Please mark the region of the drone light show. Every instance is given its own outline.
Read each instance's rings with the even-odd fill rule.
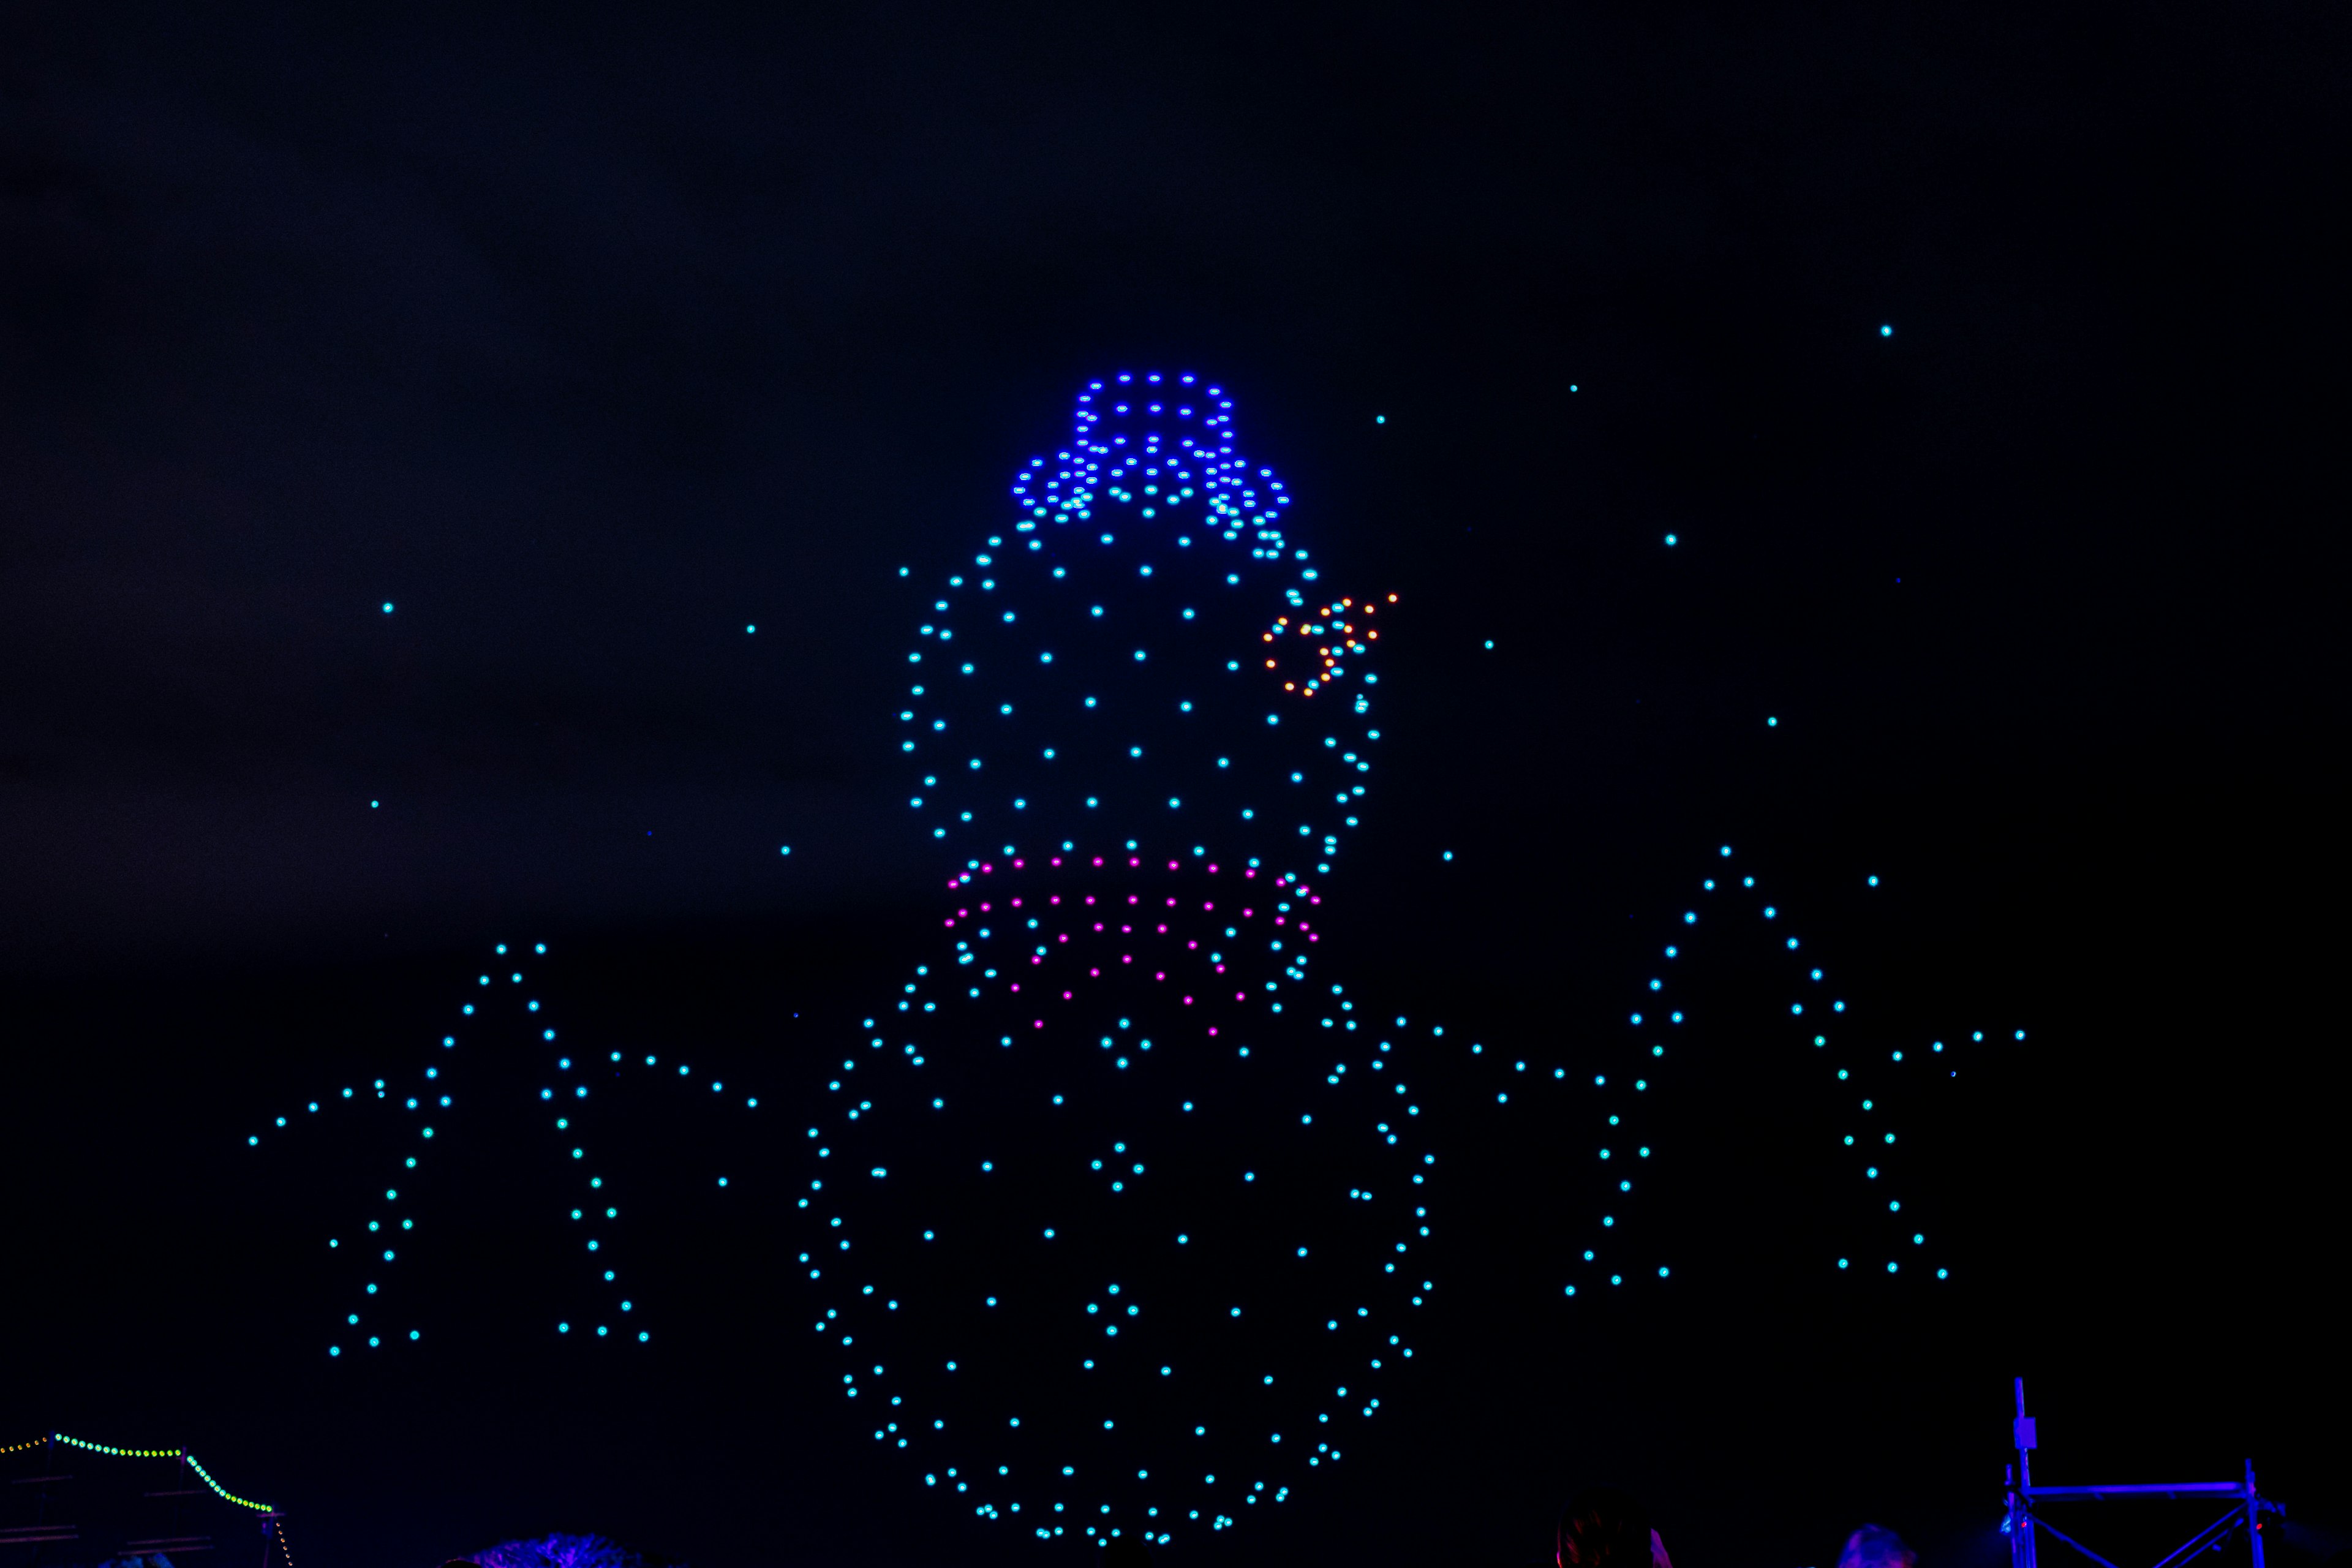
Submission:
[[[790,1133],[801,1154],[782,1237],[807,1285],[810,1342],[876,1455],[947,1506],[1053,1541],[1216,1533],[1281,1504],[1371,1436],[1443,1282],[1430,1250],[1448,1202],[1438,1100],[1568,1131],[1549,1179],[1573,1209],[1549,1221],[1556,1301],[1673,1277],[1672,1236],[1639,1223],[1650,1170],[1672,1153],[1674,1125],[1655,1110],[1691,1014],[1681,983],[1719,926],[1762,933],[1785,973],[1787,1017],[1811,1043],[1789,1071],[1820,1073],[1851,1123],[1841,1146],[1878,1216],[1833,1265],[1950,1278],[1895,1175],[1902,1111],[1945,1058],[1942,1041],[1885,1052],[1847,1038],[1847,1004],[1785,913],[1722,846],[1625,1020],[1639,1044],[1612,1057],[1559,1044],[1496,1046],[1396,1012],[1328,971],[1328,909],[1383,746],[1377,655],[1405,609],[1401,595],[1337,593],[1285,531],[1289,493],[1240,450],[1230,395],[1193,375],[1128,374],[1085,387],[1067,447],[1014,479],[1015,519],[942,577],[908,657],[898,751],[913,779],[903,810],[945,865],[932,948],[824,1068],[820,1115]],[[543,1217],[577,1256],[564,1306],[537,1330],[570,1342],[649,1346],[656,1332],[622,1223],[636,1199],[605,1163],[656,1093],[695,1100],[715,1152],[776,1142],[757,1094],[660,1050],[583,1049],[561,1032],[541,992],[548,945],[497,943],[422,1066],[331,1089],[245,1139],[253,1149],[346,1114],[375,1114],[401,1124],[381,1185],[315,1244],[349,1274],[349,1307],[325,1336],[330,1361],[423,1344],[415,1255],[434,1246],[436,1179],[462,1108],[479,1136],[537,1141],[562,1192]]]
[[[1486,1047],[1360,1001],[1321,949],[1349,836],[1363,827],[1382,739],[1377,654],[1402,610],[1399,595],[1339,593],[1286,531],[1286,489],[1240,448],[1230,395],[1194,375],[1126,374],[1084,388],[1066,447],[1031,462],[1011,487],[1018,516],[938,584],[908,661],[900,751],[914,776],[906,808],[948,863],[935,948],[826,1073],[827,1115],[810,1127],[802,1214],[814,1336],[838,1363],[839,1391],[887,1459],[970,1513],[1055,1540],[1223,1531],[1288,1498],[1376,1429],[1385,1393],[1414,1360],[1417,1317],[1441,1286],[1425,1253],[1444,1214],[1444,1160],[1424,1114],[1432,1069],[1444,1052],[1486,1058],[1497,1107],[1540,1093],[1575,1098],[1551,1110],[1591,1131],[1598,1172],[1586,1245],[1560,1258],[1563,1296],[1673,1269],[1625,1240],[1651,1146],[1633,1123],[1667,1050],[1663,1033],[1631,1081]],[[1658,978],[1634,1028],[1680,1024]]]
[[[2119,51],[2029,13],[1390,8],[530,6],[206,8],[203,26],[125,26],[103,1],[9,9],[0,309],[0,889],[12,1223],[0,1568],[165,1557],[343,1568],[1358,1562],[1710,1561],[2055,1568],[2072,1532],[2118,1568],[2155,1541],[2074,1523],[2075,1488],[2226,1477],[2239,1568],[2301,1568],[2352,1537],[2319,1484],[2346,1470],[2326,1229],[2335,1118],[2324,1018],[2335,690],[2323,337],[2342,8],[2159,16]],[[2247,1377],[2181,1352],[2252,1342],[2289,1377]]]
[[[605,1168],[625,1120],[659,1096],[686,1100],[697,1112],[723,1118],[757,1114],[760,1097],[659,1051],[579,1051],[562,1039],[536,987],[548,944],[497,944],[426,1060],[399,1079],[362,1079],[303,1102],[245,1139],[249,1148],[310,1132],[312,1147],[335,1142],[334,1123],[354,1114],[396,1119],[398,1150],[361,1211],[351,1213],[312,1243],[345,1274],[349,1308],[329,1332],[323,1353],[331,1359],[422,1343],[418,1314],[433,1287],[413,1282],[421,1251],[432,1250],[436,1218],[422,1194],[438,1187],[444,1202],[464,1200],[443,1179],[452,1117],[461,1109],[488,1111],[474,1123],[495,1137],[534,1144],[559,1177],[565,1202],[544,1217],[565,1227],[576,1263],[569,1308],[545,1327],[556,1335],[645,1346],[654,1338],[643,1310],[642,1288],[615,1237],[629,1195]]]
[[[1343,1458],[1413,1352],[1414,1313],[1433,1289],[1419,1252],[1436,1222],[1438,1169],[1414,1087],[1432,1034],[1367,1015],[1318,968],[1325,885],[1362,812],[1381,740],[1375,654],[1399,596],[1336,593],[1284,531],[1285,486],[1239,447],[1230,395],[1194,375],[1125,374],[1082,391],[1068,447],[1015,479],[1016,519],[944,579],[908,658],[902,748],[917,780],[907,806],[950,862],[937,948],[828,1077],[833,1115],[809,1129],[805,1263],[821,1308],[811,1327],[840,1361],[842,1393],[891,1458],[971,1511],[1049,1538],[1223,1530]]]

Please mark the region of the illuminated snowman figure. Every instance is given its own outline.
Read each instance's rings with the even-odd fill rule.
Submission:
[[[1226,1529],[1344,1456],[1413,1352],[1413,1326],[1435,1287],[1427,1258],[1442,1161],[1425,1091],[1442,1077],[1454,1095],[1517,1115],[1538,1094],[1545,1158],[1573,1126],[1579,1163],[1544,1174],[1559,1233],[1529,1237],[1527,1250],[1564,1300],[1671,1272],[1623,1223],[1647,1192],[1654,1084],[1686,1020],[1818,1079],[1840,1124],[1823,1139],[1874,1217],[1806,1266],[1945,1279],[1896,1185],[1890,1105],[1951,1075],[1942,1041],[1905,1048],[1853,1030],[1845,1002],[1765,889],[1721,847],[1667,934],[1617,1047],[1586,1040],[1576,1070],[1372,1012],[1319,968],[1328,887],[1365,802],[1381,741],[1376,658],[1398,597],[1336,593],[1284,531],[1285,486],[1239,450],[1230,395],[1190,374],[1122,374],[1083,390],[1067,445],[1016,477],[1010,518],[929,594],[899,713],[911,823],[941,854],[946,884],[937,943],[829,1070],[793,1203],[817,1332],[871,1437],[923,1486],[982,1516],[1065,1541]],[[653,1343],[636,1279],[614,1245],[638,1191],[607,1165],[657,1089],[706,1108],[714,1158],[733,1120],[765,1142],[759,1096],[661,1050],[582,1047],[541,1009],[543,944],[497,944],[412,1073],[354,1081],[245,1136],[253,1149],[308,1129],[322,1156],[355,1147],[332,1111],[373,1112],[383,1180],[317,1244],[349,1277],[350,1302],[323,1347],[331,1360],[426,1343],[407,1270],[432,1194],[467,1192],[451,1145],[536,1137],[559,1186],[536,1196],[589,1272],[544,1327],[583,1346]],[[1743,931],[1769,949],[1777,1037],[1699,1026],[1686,974],[1710,939]],[[719,1164],[705,1191],[738,1195]],[[1588,1182],[1592,1203],[1551,1190]]]
[[[1381,741],[1374,656],[1396,598],[1337,593],[1284,532],[1285,487],[1238,447],[1231,396],[1192,374],[1125,374],[1085,388],[1067,445],[1017,477],[1012,517],[940,584],[908,662],[902,749],[914,772],[908,812],[950,868],[937,949],[830,1073],[828,1114],[809,1129],[805,1264],[824,1338],[837,1347],[844,1393],[888,1453],[964,1507],[1051,1539],[1223,1529],[1342,1457],[1412,1351],[1435,1173],[1414,1065],[1436,1040],[1367,1016],[1318,968],[1325,882],[1361,812]]]

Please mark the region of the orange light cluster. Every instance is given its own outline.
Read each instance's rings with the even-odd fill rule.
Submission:
[[[1289,616],[1279,617],[1262,639],[1270,644],[1278,637],[1295,631],[1299,637],[1325,638],[1314,654],[1320,667],[1300,680],[1285,681],[1284,689],[1310,698],[1317,689],[1339,679],[1345,673],[1339,661],[1347,655],[1369,653],[1369,644],[1378,638],[1378,631],[1340,617],[1352,613],[1370,617],[1378,607],[1369,600],[1360,604],[1346,597],[1292,626]],[[1268,658],[1266,668],[1277,668],[1277,659]],[[1398,602],[1396,594],[1386,595],[1388,604]]]

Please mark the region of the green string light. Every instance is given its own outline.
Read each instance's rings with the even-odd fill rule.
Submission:
[[[119,1458],[183,1459],[211,1490],[225,1500],[251,1510],[266,1513],[276,1513],[274,1507],[236,1496],[221,1486],[193,1455],[182,1448],[154,1449],[131,1448],[92,1442],[58,1432],[51,1435],[51,1440],[92,1453]]]

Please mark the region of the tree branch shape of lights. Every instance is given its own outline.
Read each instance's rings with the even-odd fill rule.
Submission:
[[[1669,1038],[1697,1020],[1667,976],[1688,970],[1706,935],[1725,921],[1751,920],[1790,973],[1780,1003],[1811,1069],[1836,1085],[1832,1098],[1843,1115],[1837,1150],[1851,1178],[1863,1184],[1880,1225],[1866,1256],[1823,1257],[1818,1262],[1842,1271],[1931,1274],[1937,1281],[1950,1279],[1950,1265],[1937,1260],[1916,1208],[1907,1211],[1897,1183],[1897,1103],[1953,1075],[1944,1041],[1879,1048],[1858,1040],[1850,1011],[1788,912],[1759,888],[1757,877],[1727,864],[1699,881],[1699,898],[1679,913],[1659,972],[1647,978],[1642,1002],[1628,1021],[1640,1044],[1637,1063],[1654,1078],[1666,1069]],[[1599,1158],[1622,1193],[1633,1190],[1630,1173],[1652,1155],[1633,1119],[1610,1113]],[[1611,1286],[1623,1284],[1622,1272],[1602,1267]],[[1727,844],[1716,852],[1720,862],[1733,861],[1734,848]],[[1982,1045],[1986,1031],[1969,1030],[1970,1044]],[[1598,1257],[1589,1250],[1583,1258],[1591,1273]],[[2022,1044],[2026,1031],[2015,1029],[2011,1039]],[[1648,1080],[1636,1077],[1634,1089],[1647,1089]]]
[[[292,1137],[341,1113],[376,1113],[401,1119],[401,1149],[365,1211],[319,1241],[322,1251],[343,1260],[353,1275],[352,1305],[324,1347],[330,1359],[422,1342],[418,1294],[394,1290],[427,1237],[419,1231],[418,1189],[449,1149],[448,1122],[467,1092],[465,1068],[488,1065],[464,1048],[495,1027],[520,1028],[535,1054],[526,1089],[485,1074],[473,1087],[499,1101],[495,1114],[518,1124],[527,1118],[572,1193],[572,1205],[549,1217],[572,1231],[593,1300],[548,1326],[555,1333],[585,1341],[645,1345],[652,1341],[638,1291],[625,1273],[616,1245],[625,1227],[624,1195],[598,1162],[615,1140],[610,1120],[598,1120],[599,1107],[625,1104],[650,1086],[679,1092],[719,1113],[758,1112],[759,1098],[660,1054],[612,1050],[576,1055],[562,1042],[537,994],[528,968],[547,956],[548,945],[497,943],[428,1062],[397,1083],[380,1078],[344,1086],[274,1120],[267,1131],[247,1135],[247,1145],[258,1150],[268,1138]]]

